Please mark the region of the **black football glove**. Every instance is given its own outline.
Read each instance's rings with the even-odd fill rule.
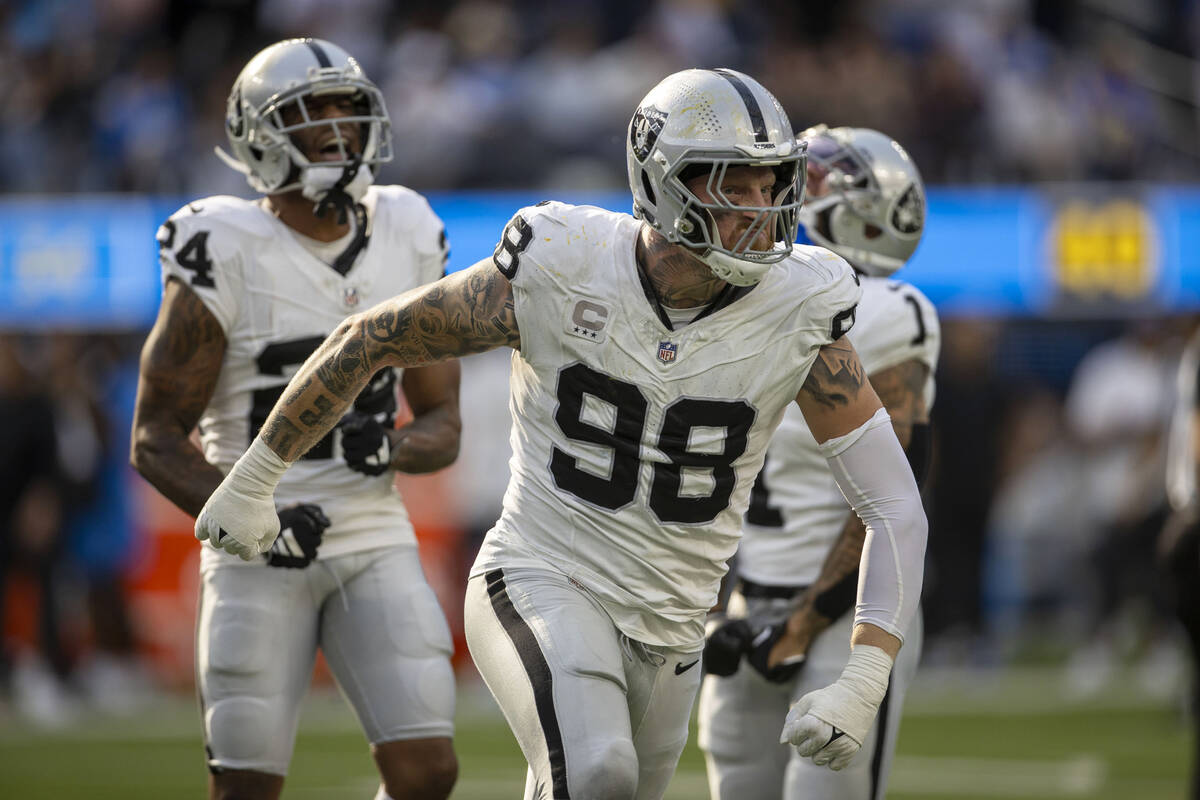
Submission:
[[[792,680],[804,666],[806,656],[795,656],[773,667],[768,667],[768,661],[771,650],[787,631],[787,619],[755,627],[753,631],[753,635],[747,650],[747,661],[753,669],[769,682],[776,683],[786,683]]]
[[[389,469],[391,456],[390,443],[386,429],[372,415],[359,411],[352,411],[345,416],[339,424],[342,434],[342,445],[345,460],[350,469],[372,476],[380,475]]]
[[[748,651],[754,633],[753,629],[745,619],[724,620],[715,620],[710,622],[703,653],[703,666],[706,673],[720,677],[728,677],[737,672],[742,655]]]
[[[263,554],[270,566],[284,568],[305,568],[315,559],[325,530],[331,523],[318,505],[305,503],[292,506],[278,511],[280,523],[280,532],[269,550]]]

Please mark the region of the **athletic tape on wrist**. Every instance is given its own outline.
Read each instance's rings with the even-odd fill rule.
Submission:
[[[260,437],[255,437],[247,451],[240,457],[231,470],[231,475],[235,473],[244,491],[271,496],[279,481],[290,465],[276,454]]]
[[[881,702],[886,692],[894,660],[885,651],[878,647],[860,644],[853,646],[840,680],[852,686],[866,699],[873,701],[876,706]]]

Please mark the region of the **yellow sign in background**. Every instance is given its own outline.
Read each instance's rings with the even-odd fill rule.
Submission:
[[[1078,199],[1060,205],[1050,231],[1051,266],[1060,292],[1091,300],[1101,299],[1136,300],[1148,296],[1154,285],[1159,269],[1158,235],[1153,219],[1139,202],[1120,198],[1098,205]]]

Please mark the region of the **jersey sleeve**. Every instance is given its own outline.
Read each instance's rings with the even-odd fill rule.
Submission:
[[[915,287],[901,282],[890,282],[877,298],[883,301],[872,307],[870,319],[866,319],[852,337],[854,345],[868,371],[875,372],[893,367],[904,362],[915,360],[926,365],[932,375],[936,370],[940,348],[940,324],[935,306]]]
[[[821,258],[822,281],[803,304],[804,320],[806,326],[814,330],[816,337],[816,346],[820,347],[837,340],[849,332],[855,324],[857,308],[862,292],[858,277],[851,267],[843,259],[830,253],[831,258]]]
[[[526,285],[530,278],[530,269],[522,269],[523,258],[526,262],[536,257],[537,253],[531,253],[530,249],[534,242],[534,235],[531,221],[542,215],[539,206],[521,208],[515,213],[505,226],[493,253],[493,262],[497,269],[515,286]]]
[[[450,253],[450,247],[444,223],[423,196],[420,201],[422,209],[414,235],[414,247],[418,256],[421,283],[429,283],[444,277]]]
[[[156,236],[158,243],[163,285],[171,278],[177,279],[194,291],[216,319],[227,336],[237,317],[243,279],[236,243],[236,231],[194,207],[190,205],[173,214],[159,229]]]

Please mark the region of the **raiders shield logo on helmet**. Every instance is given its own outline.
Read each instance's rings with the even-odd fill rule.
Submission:
[[[638,108],[634,115],[630,128],[631,146],[638,161],[644,161],[652,150],[663,127],[667,114],[653,106],[644,106]]]
[[[922,230],[924,222],[924,206],[919,189],[915,186],[910,186],[895,204],[892,215],[892,223],[896,230],[904,234],[914,234]]]

